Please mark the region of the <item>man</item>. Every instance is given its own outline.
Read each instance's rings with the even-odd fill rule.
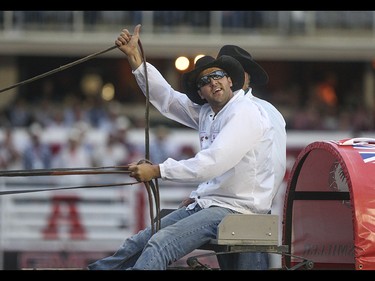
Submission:
[[[227,55],[233,57],[239,61],[245,70],[245,80],[242,88],[245,95],[259,105],[262,106],[267,113],[275,129],[275,134],[272,149],[273,166],[275,173],[275,189],[283,193],[282,185],[286,170],[286,122],[282,115],[272,104],[267,101],[254,96],[252,93],[252,86],[264,85],[268,83],[269,79],[267,72],[254,60],[250,53],[238,46],[232,45],[225,45],[220,50],[217,56],[218,58],[224,55]],[[259,269],[263,270],[269,268],[268,253],[254,253],[251,252],[247,253],[219,255],[217,256],[219,263],[221,269],[245,269],[250,270]],[[282,206],[282,202],[275,202],[274,206],[278,205]],[[277,212],[280,214],[283,212],[275,210],[273,213]]]
[[[201,150],[193,158],[177,161],[170,158],[159,164],[142,163],[129,165],[131,176],[142,182],[157,178],[179,182],[201,182],[189,196],[194,201],[185,208],[179,208],[161,219],[161,229],[153,235],[150,226],[125,240],[122,246],[113,255],[89,264],[88,269],[96,270],[103,269],[114,269],[161,270],[216,237],[218,223],[228,214],[239,213],[269,213],[274,195],[274,169],[268,169],[271,165],[271,150],[274,131],[267,114],[262,108],[239,92],[236,96],[232,91],[241,90],[244,80],[244,73],[241,64],[232,57],[224,56],[216,59],[206,56],[198,60],[193,70],[182,76],[185,94],[175,91],[152,65],[143,61],[138,45],[140,25],[136,25],[132,36],[125,28],[115,42],[121,51],[125,52],[138,84],[145,95],[148,78],[150,102],[165,116],[197,130],[199,134]]]

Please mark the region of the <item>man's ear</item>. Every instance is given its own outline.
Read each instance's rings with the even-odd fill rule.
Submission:
[[[230,87],[234,86],[233,85],[233,83],[230,77],[228,77],[228,79]]]
[[[199,88],[197,91],[198,93],[202,100],[203,98],[204,100],[204,98],[201,93],[201,90]]]

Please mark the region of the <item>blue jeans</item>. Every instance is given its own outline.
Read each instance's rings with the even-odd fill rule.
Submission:
[[[267,252],[246,252],[242,253],[233,253],[227,254],[217,255],[217,259],[221,270],[268,270],[269,266],[269,258]]]
[[[195,208],[191,210],[184,208],[177,209],[161,219],[161,229],[152,236],[151,227],[148,227],[134,235],[126,239],[120,248],[112,255],[96,261],[88,265],[88,270],[122,270],[126,269],[143,270],[165,270],[167,266],[178,260],[209,241],[211,238],[216,238],[217,228],[221,220],[228,214],[235,213],[232,210],[221,207],[213,207],[202,209],[198,204]]]

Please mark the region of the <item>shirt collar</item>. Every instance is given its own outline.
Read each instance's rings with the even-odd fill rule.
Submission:
[[[244,90],[244,95],[253,96],[252,93],[252,89],[253,88],[249,87],[248,88]]]

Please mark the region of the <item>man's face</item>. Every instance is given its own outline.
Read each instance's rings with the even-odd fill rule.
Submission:
[[[227,76],[226,72],[222,69],[215,67],[214,67],[203,70],[198,77],[197,83],[198,91],[199,95],[209,103],[215,113],[217,113],[220,109],[224,107],[227,102],[233,97],[233,93],[231,88],[233,84],[231,78]]]

